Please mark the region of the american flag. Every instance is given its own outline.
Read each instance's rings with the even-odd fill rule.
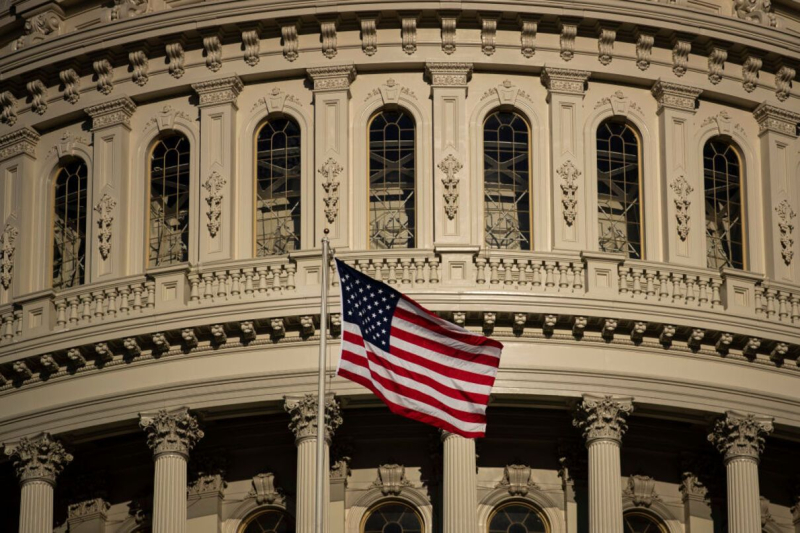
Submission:
[[[438,317],[392,287],[359,272],[337,259],[342,305],[342,351],[337,374],[365,386],[384,401],[392,412],[470,438],[483,437],[486,429],[486,408],[499,364],[502,346],[499,342],[471,332]]]

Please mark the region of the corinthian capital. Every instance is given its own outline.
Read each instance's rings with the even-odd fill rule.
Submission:
[[[154,456],[166,453],[176,453],[188,457],[189,452],[205,434],[199,428],[196,418],[189,413],[188,408],[182,407],[177,409],[169,411],[163,409],[153,414],[140,414],[140,427],[147,433],[147,444],[153,450]]]
[[[627,418],[633,411],[632,398],[622,397],[584,395],[576,411],[573,425],[582,431],[588,444],[596,440],[611,440],[619,443],[622,437],[627,430]]]
[[[713,430],[707,438],[724,456],[726,462],[738,457],[747,457],[758,461],[765,444],[765,437],[773,431],[772,418],[750,414],[745,414],[729,411],[726,416],[716,421]]]
[[[63,468],[73,460],[73,456],[65,451],[63,445],[48,433],[43,433],[32,438],[23,438],[16,443],[4,445],[6,455],[10,457],[21,484],[30,481],[39,480],[55,485],[56,477],[62,472]]]
[[[307,438],[317,438],[317,397],[309,394],[304,396],[285,397],[285,409],[291,416],[289,427],[295,435],[297,443]],[[327,395],[325,401],[325,438],[329,443],[333,435],[342,422],[339,405],[333,395]]]

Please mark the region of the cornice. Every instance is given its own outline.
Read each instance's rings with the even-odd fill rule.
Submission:
[[[0,136],[0,161],[4,161],[21,154],[26,154],[32,157],[36,157],[36,146],[40,139],[40,135],[32,129],[27,127],[23,127],[4,135]]]
[[[585,89],[586,83],[592,74],[588,71],[545,66],[542,72],[541,81],[550,94],[558,94],[581,95],[585,94]]]
[[[696,102],[703,90],[698,88],[665,81],[658,79],[651,89],[651,91],[658,103],[658,110],[660,111],[665,108],[690,112],[694,114],[696,107]]]
[[[351,84],[356,78],[357,72],[353,64],[348,64],[314,67],[306,69],[307,75],[313,84],[314,91],[325,91],[348,90]]]
[[[192,88],[199,95],[199,107],[206,107],[224,104],[231,104],[236,105],[236,101],[244,86],[238,75],[191,84]]]
[[[427,62],[424,69],[432,87],[466,87],[471,77],[473,69],[473,64],[464,62]]]
[[[127,95],[119,98],[93,106],[85,108],[85,112],[92,118],[92,129],[97,130],[118,125],[123,125],[129,128],[131,118],[136,109],[136,105]]]
[[[759,134],[763,134],[767,132],[773,132],[783,134],[793,138],[798,138],[797,129],[800,122],[800,113],[791,111],[768,104],[764,102],[755,109],[753,114],[759,125]]]

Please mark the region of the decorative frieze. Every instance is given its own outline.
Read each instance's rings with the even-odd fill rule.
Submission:
[[[442,50],[445,54],[450,55],[456,51],[456,35],[457,17],[452,15],[446,15],[442,14],[440,17],[441,25],[441,44]]]
[[[76,104],[80,98],[80,94],[79,90],[80,84],[80,77],[74,69],[69,68],[59,72],[59,78],[64,88],[64,95],[63,93],[64,100],[72,104]]]
[[[0,237],[0,254],[2,254],[0,258],[0,282],[5,290],[10,289],[13,276],[14,257],[16,248],[16,240],[19,234],[19,230],[10,224],[6,224]]]
[[[399,496],[402,492],[403,488],[412,486],[411,482],[406,479],[405,474],[405,469],[403,465],[395,464],[385,464],[378,467],[378,474],[377,479],[373,482],[373,486],[380,489],[383,496]]]
[[[224,198],[223,190],[227,182],[223,176],[218,172],[214,170],[203,183],[203,187],[206,191],[206,200],[208,207],[206,214],[208,219],[207,224],[209,235],[213,238],[217,236],[221,226],[222,202]]]
[[[728,54],[726,50],[718,47],[714,47],[709,54],[708,59],[708,79],[713,84],[717,84],[721,82],[725,62],[727,59]]]
[[[496,46],[497,24],[498,20],[496,16],[481,15],[481,50],[485,55],[490,56],[494,54],[496,50]]]
[[[323,54],[326,58],[331,59],[337,55],[337,35],[338,19],[331,20],[324,20],[320,22],[321,44]]]
[[[601,334],[603,338],[607,341],[613,341],[615,333],[619,324],[617,319],[609,318],[605,318],[603,321]]]
[[[460,179],[456,175],[462,170],[463,166],[453,154],[449,154],[439,163],[438,167],[444,175],[442,181],[444,188],[443,196],[445,213],[450,220],[454,219],[458,212],[458,202],[459,196],[458,187]]]
[[[16,377],[16,381],[24,381],[32,378],[32,372],[25,361],[17,361],[12,364],[12,369]]]
[[[185,62],[185,53],[182,44],[179,42],[167,44],[165,48],[168,61],[168,70],[171,76],[177,79],[181,78],[185,72],[184,66]]]
[[[545,67],[541,75],[541,80],[543,84],[547,89],[549,93],[583,95],[585,92],[585,87],[591,73],[587,71],[576,70],[559,68]]]
[[[745,414],[729,411],[724,417],[716,421],[713,430],[708,439],[724,457],[726,462],[738,457],[744,457],[753,459],[757,461],[764,449],[765,439],[773,430],[772,418],[764,416]]]
[[[510,496],[519,497],[525,497],[531,489],[535,489],[536,485],[531,479],[531,470],[530,466],[518,464],[514,464],[505,466],[502,480],[495,487],[507,490]]]
[[[192,84],[192,87],[199,96],[199,107],[205,107],[226,104],[236,105],[237,98],[243,89],[243,84],[241,80],[238,76],[233,76]]]
[[[473,68],[472,63],[442,62],[427,62],[425,68],[430,84],[434,87],[466,87],[471,77]]]
[[[639,34],[636,43],[636,53],[637,59],[636,63],[638,68],[643,71],[647,70],[650,66],[652,49],[654,44],[654,36],[645,34]]]
[[[568,226],[573,226],[577,217],[577,199],[578,181],[582,173],[574,165],[571,160],[567,160],[556,171],[561,180],[560,186],[562,193],[563,218]]]
[[[672,53],[673,73],[680,78],[686,74],[688,66],[688,58],[691,51],[691,42],[679,40],[676,43],[673,48]]]
[[[584,395],[578,406],[573,423],[575,427],[581,430],[588,444],[596,440],[609,440],[620,442],[627,429],[627,418],[633,411],[632,398],[605,396]]]
[[[123,125],[130,128],[130,119],[136,109],[135,103],[126,95],[117,99],[86,108],[85,111],[92,119],[92,127],[93,131],[117,125]]]
[[[366,16],[360,18],[361,35],[362,43],[362,50],[366,56],[373,56],[377,51],[378,46],[377,37],[377,16]]]
[[[51,354],[45,354],[39,358],[39,364],[45,374],[52,374],[58,372],[59,366],[57,362]]]
[[[212,344],[218,347],[219,346],[227,342],[227,335],[224,324],[215,324],[210,327],[211,340]]]
[[[789,98],[791,86],[796,74],[795,69],[787,66],[782,66],[775,75],[776,95],[777,99],[782,102]]]
[[[97,222],[99,227],[98,238],[99,241],[98,246],[101,256],[104,260],[108,258],[111,250],[112,225],[114,218],[112,214],[117,204],[115,199],[107,193],[104,193],[99,201],[94,207],[94,211],[97,212],[99,217]]]
[[[191,415],[186,407],[182,407],[169,411],[162,409],[153,414],[140,414],[140,426],[147,435],[147,443],[153,452],[155,456],[166,453],[174,453],[187,456],[204,434],[200,429],[195,417]]]
[[[787,199],[784,199],[774,208],[779,217],[778,226],[780,235],[781,251],[782,256],[786,265],[790,265],[793,259],[794,251],[794,241],[793,234],[794,226],[793,219],[797,216]]]
[[[559,40],[560,44],[560,56],[565,61],[569,61],[574,58],[575,43],[577,32],[577,26],[572,24],[562,24],[560,30],[560,36]]]
[[[690,219],[689,209],[691,205],[690,196],[694,190],[682,174],[676,177],[669,186],[675,194],[674,203],[676,208],[677,230],[678,236],[682,241],[686,241],[688,237],[690,229],[689,223]]]
[[[32,157],[36,157],[36,146],[41,138],[34,130],[27,127],[23,127],[4,135],[0,136],[0,162],[21,154],[26,154]]]
[[[55,486],[56,478],[73,459],[72,455],[66,452],[62,444],[56,440],[48,433],[42,433],[32,438],[23,437],[16,443],[5,446],[5,453],[10,459],[21,484],[30,481],[44,481]]]
[[[251,482],[252,486],[248,496],[255,499],[258,505],[276,505],[283,506],[286,504],[284,492],[276,485],[274,473],[260,473],[252,478]]]
[[[16,123],[17,117],[17,109],[16,111],[17,100],[10,91],[0,92],[0,122],[12,127]]]
[[[198,338],[196,332],[194,328],[185,328],[181,330],[181,337],[185,346],[189,349],[195,348],[198,344]]]
[[[97,80],[96,89],[104,95],[107,95],[111,93],[113,89],[113,80],[114,74],[113,67],[107,59],[104,59],[93,62],[93,70]]]
[[[762,66],[763,60],[754,56],[748,56],[742,67],[743,88],[748,92],[752,92],[758,87],[758,82],[759,72]]]
[[[110,10],[108,15],[110,21],[121,20],[138,16],[150,12],[153,6],[151,4],[153,0],[114,0],[114,5]]]
[[[129,359],[137,357],[141,355],[141,348],[138,341],[136,337],[128,337],[123,339],[123,348],[126,353],[126,358]]]
[[[317,437],[317,399],[315,395],[308,394],[300,397],[286,397],[284,407],[291,417],[289,427],[294,434],[297,442],[304,439]],[[340,413],[338,401],[331,395],[325,398],[325,438],[329,443],[336,429],[343,423]]]
[[[754,116],[759,125],[759,134],[770,132],[780,133],[795,138],[797,137],[797,126],[800,121],[800,113],[783,109],[775,106],[770,105],[765,102],[757,107],[753,113]]]
[[[402,49],[406,54],[411,55],[415,53],[417,49],[417,16],[403,16],[401,20],[401,29]]]
[[[628,478],[628,482],[626,487],[623,491],[623,495],[629,498],[635,506],[649,508],[653,502],[660,499],[655,489],[655,481],[652,477],[643,475],[633,475]]]
[[[654,85],[651,91],[653,95],[656,99],[659,107],[659,111],[664,108],[695,112],[696,102],[703,90],[692,87],[664,81],[659,78]]]
[[[128,57],[132,75],[132,81],[139,86],[145,86],[149,80],[148,72],[149,68],[149,62],[144,50],[138,50],[129,53]]]
[[[19,50],[42,42],[58,35],[63,31],[63,22],[65,18],[64,13],[60,7],[53,3],[49,3],[52,7],[25,20],[23,31],[23,35],[18,38],[14,44],[14,49]]]
[[[86,359],[79,348],[72,348],[68,350],[67,355],[69,367],[74,371],[75,371],[86,366],[87,363]]]
[[[534,20],[526,19],[519,16],[518,21],[520,28],[520,50],[522,55],[527,58],[531,58],[535,53],[535,41],[538,29],[538,23]]]
[[[343,171],[343,167],[331,156],[320,168],[318,171],[323,178],[322,186],[325,192],[323,199],[325,206],[324,212],[327,221],[331,224],[335,221],[338,215],[339,197],[339,189],[340,183],[338,179],[339,174]]]
[[[616,31],[609,29],[601,29],[598,39],[598,60],[603,65],[609,65],[613,59],[613,48],[616,38]]]
[[[312,81],[315,91],[347,90],[356,77],[356,68],[352,64],[307,68],[307,74]]]
[[[257,336],[257,334],[254,321],[249,320],[247,321],[242,321],[239,326],[240,328],[241,339],[243,343],[246,343],[255,340]]]
[[[733,0],[733,8],[738,18],[766,26],[773,27],[777,27],[777,18],[771,11],[771,0]]]
[[[35,79],[27,82],[26,87],[31,99],[31,110],[39,115],[44,115],[47,109],[46,87],[42,81],[38,79]]]

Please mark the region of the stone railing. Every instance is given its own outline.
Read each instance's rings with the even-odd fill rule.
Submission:
[[[800,288],[796,287],[793,288],[764,281],[759,284],[756,288],[755,297],[755,312],[758,317],[767,320],[790,324],[800,324]]]
[[[94,322],[124,319],[140,313],[146,309],[152,309],[155,304],[155,283],[143,276],[111,284],[106,284],[77,287],[60,293],[52,299],[55,313],[55,329],[78,327],[88,325]]]
[[[189,287],[189,301],[196,304],[202,304],[209,300],[244,298],[262,298],[274,295],[281,295],[295,290],[296,286],[295,276],[296,272],[296,263],[288,256],[219,265],[191,272],[187,276]]]
[[[641,301],[657,301],[679,306],[695,307],[703,309],[721,309],[722,305],[721,289],[723,282],[722,276],[717,272],[699,269],[692,269],[634,261],[626,261],[618,268],[619,280],[619,296]]]
[[[480,253],[475,259],[476,271],[476,283],[480,286],[488,286],[494,289],[503,288],[549,292],[584,293],[584,263],[578,255],[568,256],[556,254],[542,254],[498,252]]]
[[[391,285],[424,286],[439,284],[441,279],[440,262],[433,250],[413,250],[395,251],[384,250],[380,251],[358,252],[345,252],[336,256],[360,272]],[[331,277],[333,284],[337,284],[335,273]]]

